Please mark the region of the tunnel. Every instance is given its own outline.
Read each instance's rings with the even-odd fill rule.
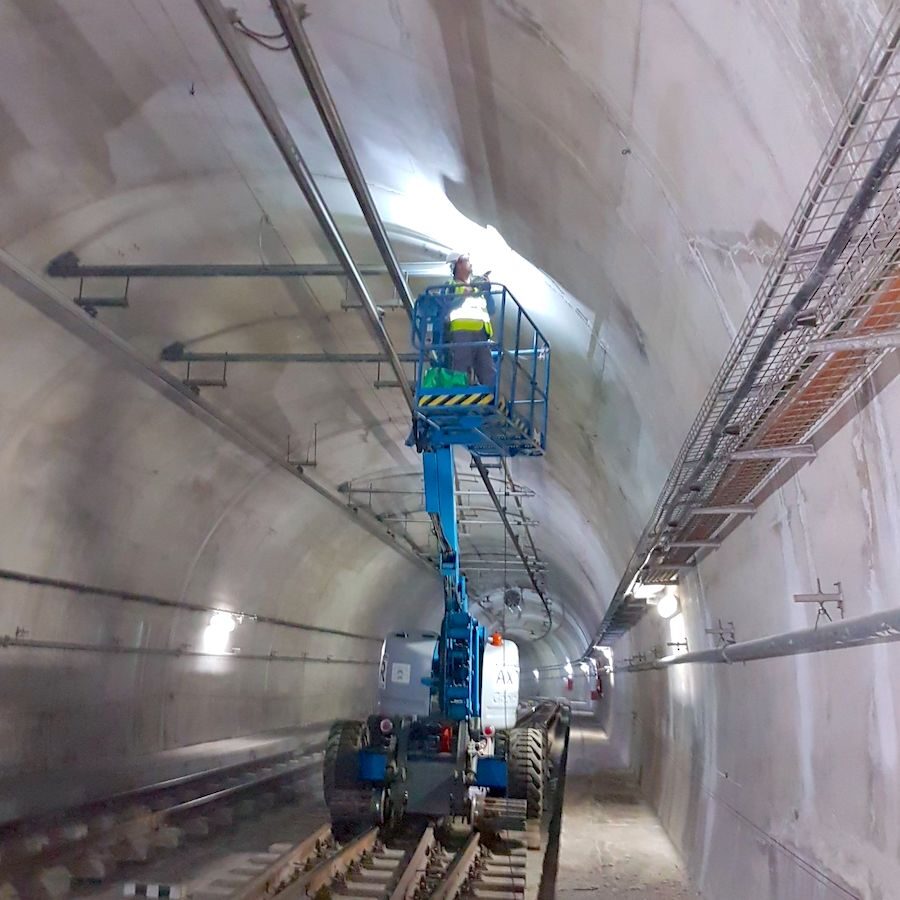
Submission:
[[[886,900],[900,896],[900,596],[900,126],[900,8],[890,0],[560,0],[131,0],[0,0],[0,897],[202,896],[155,892],[228,854],[297,842],[325,822],[320,773],[331,723],[374,714],[386,636],[441,630],[443,537],[428,503],[417,436],[422,364],[410,329],[417,299],[452,279],[459,256],[502,291],[549,348],[526,359],[529,453],[454,447],[459,563],[478,627],[518,646],[519,705],[551,703],[567,724],[551,767],[556,799],[530,897],[705,897],[720,900]],[[286,805],[246,800],[205,813],[164,824],[150,788],[189,806],[199,776],[213,793],[238,789],[244,771],[281,788],[278,765],[302,768],[306,782]],[[125,808],[153,821],[147,834],[96,839]],[[493,345],[500,365],[510,330],[499,326]]]

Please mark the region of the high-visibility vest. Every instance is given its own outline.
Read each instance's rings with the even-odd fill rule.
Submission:
[[[464,294],[464,298],[461,304],[450,311],[448,318],[450,331],[485,331],[488,337],[492,337],[492,326],[486,298],[482,292],[466,284],[451,281],[450,284],[458,285],[453,293]]]

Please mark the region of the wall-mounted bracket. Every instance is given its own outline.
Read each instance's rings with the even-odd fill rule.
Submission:
[[[187,365],[185,378],[182,380],[184,385],[196,393],[199,393],[199,389],[203,387],[210,387],[227,388],[227,361],[222,363],[221,375],[219,378],[199,377],[191,377],[191,362],[188,360]]]
[[[756,511],[755,506],[751,503],[739,503],[738,504],[707,506],[700,506],[690,509],[689,516],[708,515],[754,515]]]
[[[852,333],[823,338],[818,340],[811,341],[808,348],[811,352],[828,353],[855,351],[889,350],[900,347],[900,330],[884,330],[865,333]]]
[[[737,450],[731,453],[732,461],[761,460],[770,460],[775,461],[794,458],[811,459],[816,457],[815,447],[809,443],[763,448],[754,448],[742,450]]]
[[[667,544],[667,549],[716,549],[721,546],[721,540],[685,540],[683,541],[672,541]]]
[[[736,643],[735,627],[733,621],[723,623],[721,619],[717,619],[717,623],[716,627],[706,628],[704,632],[708,635],[715,636],[717,640],[717,647],[724,647]]]
[[[822,618],[832,623],[832,617],[827,608],[827,604],[834,603],[842,619],[844,619],[844,600],[840,581],[834,583],[835,592],[822,592],[821,581],[817,577],[817,592],[806,594],[796,594],[792,597],[795,603],[812,603],[817,604],[817,614],[814,628],[817,628]]]
[[[292,459],[291,454],[291,438],[290,433],[287,437],[287,450],[286,459],[289,465],[302,469],[308,467],[315,467],[317,464],[317,428],[318,422],[313,423],[313,434],[311,446],[307,445],[306,459],[300,460]]]
[[[79,280],[78,296],[74,298],[74,303],[92,317],[96,317],[99,308],[128,308],[128,293],[130,278],[126,277],[123,291],[121,296],[98,296],[84,295],[84,277]]]

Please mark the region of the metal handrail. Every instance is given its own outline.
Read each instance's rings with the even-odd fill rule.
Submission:
[[[496,361],[494,384],[483,386],[491,389],[497,401],[502,396],[504,372],[510,376],[508,396],[509,408],[514,409],[517,405],[528,404],[528,411],[521,416],[528,428],[539,432],[541,447],[545,444],[549,413],[549,371],[550,345],[541,331],[505,285],[495,282],[477,282],[472,285],[473,290],[492,297],[499,310],[491,339],[470,342],[469,347],[490,347]],[[459,285],[453,282],[428,288],[419,296],[434,300],[433,307],[419,307],[413,321],[413,343],[419,352],[415,376],[417,398],[421,396],[423,375],[435,362],[442,363],[456,345],[444,339],[443,326],[452,300],[456,298]],[[478,393],[475,385],[468,388],[449,389],[445,392]],[[531,330],[531,334],[523,339],[523,321]],[[543,372],[537,371],[540,362],[545,362]],[[507,330],[514,330],[514,336],[507,338]],[[522,357],[530,360],[530,366],[523,364]],[[542,414],[536,409],[543,406]],[[522,390],[523,381],[527,387]]]

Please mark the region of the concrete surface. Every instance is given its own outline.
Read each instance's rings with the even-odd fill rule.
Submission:
[[[513,465],[514,476],[537,494],[524,501],[547,572],[557,625],[549,639],[529,645],[531,614],[510,626],[523,640],[523,670],[576,655],[601,618],[677,450],[779,241],[889,0],[603,0],[332,0],[310,0],[309,34],[384,217],[404,258],[466,250],[513,289],[554,345],[551,429],[547,459]],[[89,262],[312,261],[326,258],[307,209],[195,4],[176,0],[0,0],[0,246],[57,297],[45,304],[0,285],[0,567],[379,636],[394,627],[433,626],[439,613],[439,584],[308,486],[271,462],[319,437],[314,479],[329,492],[346,482],[416,488],[420,482],[402,402],[365,367],[234,366],[226,390],[203,392],[214,409],[241,418],[273,454],[250,450],[65,320],[75,283],[50,283],[42,274],[49,259],[70,249]],[[703,894],[729,900],[887,899],[898,882],[898,793],[897,652],[883,647],[719,671],[703,669],[618,679],[610,689],[610,739],[622,764],[632,767]],[[7,778],[53,775],[194,744],[365,712],[371,705],[378,644],[240,622],[220,659],[153,654],[203,646],[210,616],[0,582],[0,635],[97,647],[97,651],[0,647],[0,773]],[[760,636],[807,621],[789,596],[841,579],[852,615],[897,602],[900,399],[893,360],[818,454],[683,584],[684,627],[694,648],[718,617],[734,619],[740,638]],[[359,314],[341,311],[344,287],[337,282],[144,281],[131,284],[129,309],[102,312],[101,323],[149,360],[175,339],[196,350],[372,350]],[[362,263],[376,254],[288,54],[249,47]],[[621,657],[670,639],[658,623],[649,620],[615,651]],[[236,3],[250,27],[274,29],[266,0]],[[484,527],[477,546],[502,552],[503,532]],[[374,511],[395,515],[412,507],[387,494]],[[399,343],[407,338],[403,314],[390,312],[386,324]],[[332,663],[250,658],[272,655],[332,657]],[[429,525],[409,525],[408,537],[428,548]],[[504,585],[500,574],[473,582],[481,595]],[[385,279],[372,279],[376,300],[390,299]]]
[[[676,900],[700,896],[689,884],[681,861],[653,811],[643,800],[633,772],[620,766],[610,748],[608,737],[593,715],[575,713],[570,733],[555,896],[559,900],[568,900],[588,894],[610,900],[628,900],[635,897]]]
[[[616,675],[619,709],[609,713],[621,741],[634,734],[630,758],[672,839],[705,895],[746,900],[762,897],[884,900],[895,895],[900,873],[896,845],[900,816],[888,799],[897,791],[900,656],[893,645],[726,666],[685,666],[658,673]],[[683,583],[680,596],[690,649],[711,646],[704,631],[720,618],[734,621],[738,641],[813,625],[816,611],[792,602],[792,594],[814,591],[819,577],[825,590],[841,581],[848,618],[895,605],[900,563],[898,452],[900,437],[900,410],[900,380],[892,378],[895,360],[879,376],[884,388],[874,397],[875,384],[857,398],[854,413],[838,423],[813,464],[804,466]],[[616,647],[623,656],[672,640],[672,633],[653,615]]]

